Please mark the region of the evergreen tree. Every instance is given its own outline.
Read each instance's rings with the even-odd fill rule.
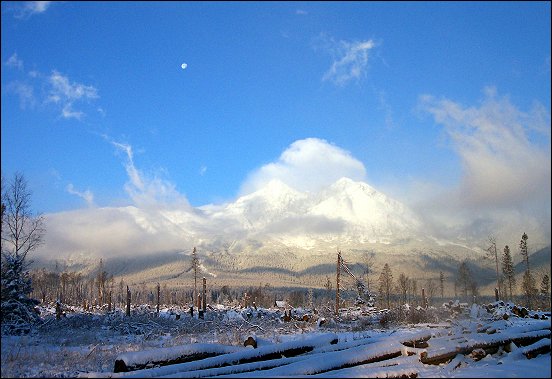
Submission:
[[[527,243],[528,237],[526,233],[523,233],[522,238],[520,242],[520,253],[524,262],[526,263],[526,269],[529,270],[529,260],[528,247]]]
[[[516,282],[514,266],[508,245],[504,246],[504,252],[502,258],[502,271],[506,280],[509,290],[509,300],[513,300],[513,289],[515,288]]]
[[[39,315],[35,312],[34,307],[39,304],[39,300],[31,299],[29,296],[32,291],[31,280],[29,274],[25,269],[25,263],[21,256],[7,256],[3,259],[2,266],[1,291],[1,313],[2,333],[12,334],[27,333],[30,329],[30,324],[39,320]]]

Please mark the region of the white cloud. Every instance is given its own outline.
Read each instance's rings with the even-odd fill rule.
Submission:
[[[308,12],[302,9],[297,9],[295,13],[297,15],[308,15]]]
[[[73,195],[75,195],[83,199],[87,204],[90,207],[94,206],[94,197],[93,193],[89,190],[87,188],[87,190],[83,192],[77,191],[74,187],[72,183],[69,183],[66,188],[67,192]]]
[[[314,138],[309,138],[294,142],[284,151],[276,162],[267,164],[252,172],[242,186],[242,193],[250,193],[264,186],[272,180],[277,179],[297,190],[315,192],[343,177],[348,177],[354,180],[365,180],[365,170],[364,165],[347,151],[329,143],[325,140]]]
[[[54,103],[61,106],[61,116],[66,119],[71,118],[81,119],[84,115],[83,111],[73,109],[73,104],[78,101],[86,100],[87,101],[99,98],[97,89],[95,87],[75,82],[71,82],[67,76],[65,76],[54,70],[47,80],[49,87],[49,92],[45,103]]]
[[[366,75],[368,68],[369,51],[376,46],[375,42],[372,40],[348,42],[349,41],[343,41],[336,42],[332,39],[328,39],[322,38],[326,49],[334,56],[334,60],[331,66],[322,77],[322,81],[330,81],[339,86],[343,86],[353,79],[359,80]]]
[[[32,15],[44,13],[51,5],[53,3],[50,1],[27,1],[23,2],[23,6],[18,7],[15,11],[15,17],[25,19],[31,17]]]
[[[9,67],[16,68],[20,70],[23,70],[23,61],[17,57],[17,53],[14,53],[5,63],[6,66]]]
[[[200,175],[202,176],[206,173],[207,169],[208,168],[204,165],[203,164],[200,168]]]
[[[125,190],[130,197],[137,206],[143,207],[180,206],[189,210],[190,206],[185,196],[178,192],[175,185],[169,181],[161,178],[157,174],[152,177],[147,177],[139,170],[135,166],[132,146],[128,144],[114,141],[105,135],[104,138],[119,150],[125,154],[126,159],[124,164],[129,180],[125,185]]]
[[[20,81],[16,81],[9,83],[6,87],[6,91],[14,93],[20,98],[20,105],[22,109],[33,108],[36,103],[36,99],[34,94],[34,90],[33,86],[27,83],[19,82]]]
[[[508,97],[499,97],[494,87],[485,88],[485,97],[478,107],[463,105],[448,99],[439,99],[426,95],[420,97],[419,108],[432,115],[436,123],[444,125],[447,134],[462,163],[462,178],[456,187],[442,191],[419,203],[419,208],[424,209],[426,214],[430,214],[443,226],[447,225],[456,233],[474,234],[493,233],[502,230],[503,235],[510,233],[519,234],[519,230],[533,228],[533,235],[542,240],[550,240],[550,195],[551,191],[550,112],[537,103],[529,112],[523,112],[511,103]]]

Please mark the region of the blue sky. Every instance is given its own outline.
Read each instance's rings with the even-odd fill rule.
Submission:
[[[5,179],[18,170],[28,179],[36,211],[48,213],[91,207],[121,206],[134,203],[131,191],[133,173],[152,184],[152,190],[184,197],[194,207],[233,200],[247,189],[245,183],[266,165],[274,162],[297,141],[321,141],[350,155],[364,166],[363,181],[413,206],[427,205],[429,195],[438,193],[441,201],[452,195],[475,207],[497,197],[496,206],[502,210],[507,203],[523,213],[539,208],[529,201],[545,199],[545,217],[550,220],[550,178],[550,2],[51,2],[2,2],[2,97],[1,166]],[[526,180],[539,182],[536,190],[499,193],[528,170]],[[507,153],[492,145],[504,135],[524,140],[520,145],[510,144]],[[496,120],[506,127],[492,131],[472,120]],[[496,172],[489,186],[486,170]]]

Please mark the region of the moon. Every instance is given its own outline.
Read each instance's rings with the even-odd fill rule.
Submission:
[[[187,64],[186,63],[182,63],[181,67],[182,69],[186,69],[187,68]]]

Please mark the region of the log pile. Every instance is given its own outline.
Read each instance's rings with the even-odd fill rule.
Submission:
[[[161,376],[194,377],[210,377],[233,374],[245,377],[254,377],[260,373],[268,377],[295,377],[308,375],[355,376],[418,377],[427,365],[442,365],[445,374],[454,371],[465,362],[475,362],[485,358],[489,354],[513,354],[522,359],[531,359],[540,354],[550,353],[551,322],[540,320],[512,327],[510,321],[496,320],[471,322],[446,325],[429,325],[415,333],[391,337],[366,338],[348,341],[339,341],[337,335],[332,333],[277,344],[250,334],[244,341],[242,346],[235,347],[227,346],[228,351],[221,351],[221,344],[214,348],[205,344],[189,345],[185,352],[172,348],[172,354],[165,354],[165,359],[160,359],[164,354],[149,354],[145,351],[142,359],[136,354],[119,355],[115,363],[115,371],[126,377],[157,377]],[[520,317],[526,317],[520,309]],[[291,312],[284,314],[291,318]]]

